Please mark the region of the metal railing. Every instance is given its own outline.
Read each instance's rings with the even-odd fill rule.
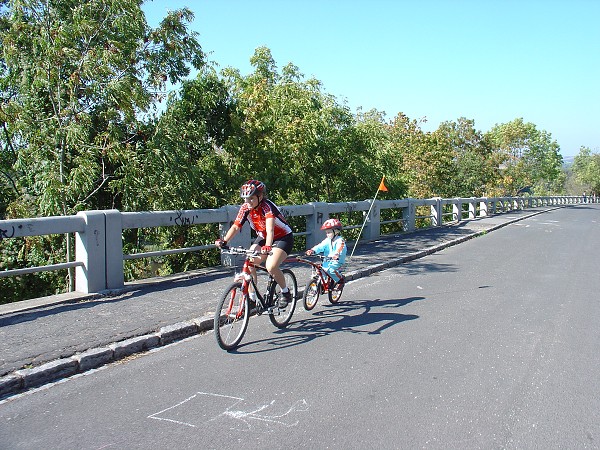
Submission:
[[[0,240],[23,237],[75,233],[75,261],[49,265],[0,271],[0,278],[75,267],[76,291],[87,293],[121,288],[124,284],[124,261],[214,249],[215,245],[203,245],[130,254],[123,254],[123,231],[129,229],[175,226],[192,226],[202,224],[219,224],[221,235],[225,233],[237,215],[239,207],[231,205],[216,209],[145,212],[121,212],[117,210],[85,211],[73,216],[67,216],[6,220],[0,221]],[[350,230],[362,228],[362,239],[373,240],[381,236],[381,225],[401,223],[404,231],[413,231],[424,222],[430,227],[532,207],[577,204],[590,202],[590,198],[579,196],[548,196],[542,197],[453,198],[383,200],[334,203],[324,203],[318,202],[301,205],[283,206],[281,209],[287,217],[305,217],[306,230],[295,230],[295,236],[305,236],[307,249],[323,239],[324,233],[320,229],[321,224],[332,215],[344,213],[362,212],[361,223],[348,223],[343,229]],[[248,247],[251,242],[250,227],[246,227],[232,240],[231,245]],[[397,210],[401,218],[382,220],[380,216],[383,210]],[[235,261],[223,259],[223,265],[233,265]],[[416,213],[425,209],[429,214]]]

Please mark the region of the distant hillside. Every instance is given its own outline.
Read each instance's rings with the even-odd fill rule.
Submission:
[[[569,168],[567,167],[569,167],[573,164],[575,156],[567,156],[563,157],[563,167]]]

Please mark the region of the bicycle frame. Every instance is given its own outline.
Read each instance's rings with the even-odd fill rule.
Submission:
[[[273,299],[272,292],[273,294],[272,284],[276,282],[270,275],[267,285],[267,289],[265,293],[261,294],[250,268],[252,267],[258,270],[268,273],[266,268],[260,265],[255,264],[252,260],[254,256],[252,255],[247,255],[242,268],[241,272],[235,275],[234,281],[241,281],[242,285],[243,301],[248,301],[249,297],[249,289],[251,284],[257,297],[257,305],[260,304],[259,314],[266,310],[272,305]]]
[[[294,259],[299,262],[305,263],[312,266],[313,272],[313,276],[318,276],[321,282],[323,293],[327,293],[329,291],[330,281],[333,281],[333,278],[327,273],[323,267],[322,263],[316,263],[312,261],[299,257]],[[345,279],[339,271],[334,268],[334,271],[339,280]],[[328,260],[332,260],[334,259],[319,255],[312,255],[321,258],[324,262]]]

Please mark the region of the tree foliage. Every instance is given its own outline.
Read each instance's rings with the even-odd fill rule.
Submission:
[[[524,123],[523,119],[519,118],[508,123],[494,126],[485,136],[498,154],[503,179],[501,184],[506,194],[515,195],[520,188],[528,186],[532,187],[533,192],[539,195],[543,195],[552,192],[559,192],[564,181],[561,170],[562,164],[562,157],[559,152],[559,147],[548,132],[539,130],[531,123]]]
[[[356,178],[364,164],[365,153],[358,147],[353,147],[357,138],[354,128],[354,117],[346,106],[339,104],[334,97],[322,92],[322,84],[314,79],[305,80],[295,65],[289,63],[279,72],[269,49],[263,47],[257,49],[251,60],[255,72],[243,77],[235,70],[224,71],[236,104],[236,115],[233,119],[234,132],[224,146],[226,160],[232,179],[240,183],[244,180],[255,177],[264,180],[275,198],[284,201],[303,202],[320,200],[329,201],[339,201],[350,186],[354,186]]]
[[[120,149],[136,139],[138,127],[138,115],[149,108],[168,82],[177,82],[189,74],[188,62],[199,68],[203,62],[203,54],[194,35],[188,33],[185,24],[194,17],[188,9],[170,13],[156,30],[148,27],[138,1],[122,0],[52,1],[30,0],[11,3],[11,8],[3,17],[6,26],[2,34],[3,91],[1,120],[5,129],[3,146],[13,151],[13,163],[8,174],[16,193],[25,190],[29,195],[29,212],[36,215],[72,214],[78,210],[113,206],[107,184],[122,163]]]
[[[22,0],[3,3],[0,17],[2,50],[0,64],[0,84],[2,91],[0,114],[2,155],[0,159],[1,191],[8,196],[2,203],[2,215],[9,217],[67,215],[86,209],[118,207],[118,200],[110,191],[110,182],[127,160],[121,159],[122,149],[136,141],[139,127],[139,116],[157,101],[167,81],[175,83],[189,75],[189,65],[201,68],[204,56],[195,35],[187,31],[187,24],[194,16],[186,9],[169,13],[156,30],[147,26],[139,1],[125,0],[44,1],[40,0]],[[67,234],[66,259],[71,260],[71,241]]]
[[[581,183],[588,194],[600,195],[600,153],[594,153],[587,147],[581,147],[579,152],[576,156],[573,163],[572,170],[577,180]]]

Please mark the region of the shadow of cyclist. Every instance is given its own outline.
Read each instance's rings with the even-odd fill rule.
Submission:
[[[357,301],[326,306],[308,318],[301,319],[293,322],[285,329],[274,331],[276,336],[261,340],[244,343],[231,353],[258,353],[280,349],[306,343],[335,332],[346,332],[356,334],[376,335],[393,326],[409,320],[420,318],[416,315],[400,313],[392,310],[425,298],[423,297],[410,297],[403,299],[396,299],[382,300],[378,299]],[[267,344],[259,349],[251,350],[245,347]],[[355,313],[360,310],[359,314]]]

